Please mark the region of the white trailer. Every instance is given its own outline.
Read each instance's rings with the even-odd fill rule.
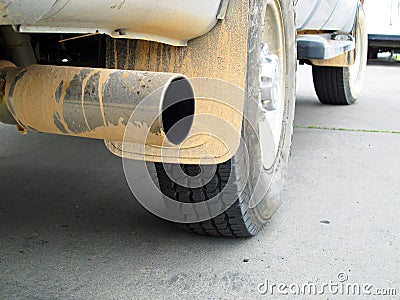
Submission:
[[[369,58],[376,59],[379,52],[388,51],[393,53],[396,52],[400,52],[400,0],[367,0],[364,5],[368,22],[369,53]]]

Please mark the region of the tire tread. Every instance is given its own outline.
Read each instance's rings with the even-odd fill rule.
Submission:
[[[346,90],[345,80],[346,80],[343,68],[339,67],[325,67],[313,66],[312,70],[313,74],[313,80],[316,93],[320,102],[324,104],[335,105],[348,105],[352,102],[347,99],[349,94]]]

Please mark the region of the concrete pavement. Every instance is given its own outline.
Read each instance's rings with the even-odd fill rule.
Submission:
[[[320,105],[312,89],[310,70],[302,66],[299,70],[296,128],[288,183],[285,191],[283,204],[264,230],[255,238],[243,240],[209,238],[188,234],[146,212],[132,197],[123,174],[121,160],[108,153],[101,141],[86,140],[42,134],[32,134],[27,137],[19,136],[12,127],[0,126],[0,299],[172,299],[176,298],[229,299],[267,299],[257,291],[259,284],[268,280],[272,283],[301,284],[312,282],[319,285],[338,280],[337,275],[343,272],[351,283],[369,283],[375,288],[396,288],[400,295],[400,243],[399,239],[400,217],[400,134],[384,132],[391,131],[400,132],[400,67],[382,66],[368,66],[365,91],[358,104],[350,107],[332,107]],[[354,132],[345,129],[365,130],[365,132]],[[332,298],[329,293],[321,298]],[[344,130],[327,130],[334,127]]]

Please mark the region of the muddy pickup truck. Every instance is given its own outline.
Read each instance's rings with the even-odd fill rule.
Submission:
[[[324,104],[351,105],[359,98],[367,57],[367,37],[362,0],[97,0],[0,0],[0,122],[15,126],[23,135],[32,131],[104,140],[111,153],[122,157],[127,180],[136,199],[154,214],[182,225],[199,234],[228,237],[246,237],[256,235],[278,207],[287,170],[292,138],[295,106],[296,72],[298,62],[312,66],[315,89],[319,99]]]

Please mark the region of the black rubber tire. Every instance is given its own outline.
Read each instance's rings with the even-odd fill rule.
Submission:
[[[260,172],[262,165],[259,141],[254,131],[254,123],[258,128],[259,106],[253,101],[245,101],[245,114],[248,118],[243,122],[242,135],[243,141],[234,157],[227,162],[214,166],[177,165],[156,163],[155,165],[160,188],[164,195],[179,202],[192,203],[203,202],[221,193],[224,199],[228,198],[233,200],[234,204],[223,213],[207,221],[188,224],[184,224],[193,232],[204,235],[228,237],[249,237],[257,234],[276,209],[273,198],[279,197],[286,175],[292,139],[295,98],[296,54],[294,9],[292,0],[279,0],[283,18],[286,59],[285,104],[283,124],[278,153],[272,168],[264,172]],[[251,91],[257,91],[259,83],[259,67],[263,19],[265,15],[265,9],[250,9],[258,15],[250,15],[250,23],[257,27],[249,28],[248,42],[250,46],[248,52],[247,85],[247,94]],[[181,168],[188,176],[196,176],[200,173],[206,175],[209,171],[214,172],[211,180],[202,187],[193,189],[180,186],[173,181],[167,174],[174,174],[174,168]],[[254,190],[256,178],[261,176],[273,176],[274,180],[269,187],[265,186],[265,191],[260,197],[261,203],[251,210],[247,205]],[[266,1],[250,0],[251,5],[260,7],[265,6]],[[251,176],[245,174],[248,168]],[[234,183],[227,186],[228,181]]]
[[[358,100],[352,96],[350,90],[349,84],[348,73],[346,73],[346,68],[340,67],[327,67],[313,66],[312,70],[314,86],[317,95],[320,102],[324,104],[333,105],[350,105],[355,103]]]
[[[369,47],[368,52],[368,59],[378,59],[379,48],[371,47]]]
[[[350,105],[355,103],[359,97],[359,92],[354,92],[355,88],[353,88],[350,76],[350,67],[336,67],[316,66],[312,66],[312,70],[314,86],[317,95],[320,102],[324,104],[335,105]],[[368,42],[365,24],[365,14],[361,4],[360,3],[356,19],[354,33],[361,21],[361,33],[360,37],[356,36],[356,44],[357,42],[357,37],[361,39],[361,45],[360,49],[355,48],[356,54],[355,52],[356,57],[360,55],[361,62],[358,76],[364,76],[361,73],[365,72],[365,68],[367,61]]]

